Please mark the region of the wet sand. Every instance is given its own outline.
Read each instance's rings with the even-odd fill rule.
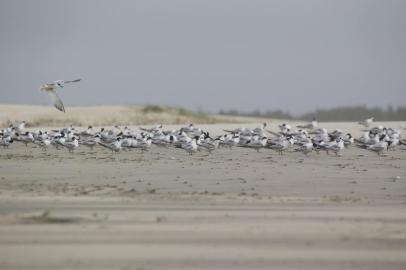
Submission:
[[[211,155],[201,151],[190,157],[181,149],[153,147],[146,153],[136,150],[113,154],[99,147],[92,150],[82,147],[72,154],[64,150],[50,149],[46,152],[16,143],[9,149],[0,149],[0,269],[406,269],[406,150],[402,146],[379,157],[374,153],[355,148],[346,149],[341,157],[312,153],[307,157],[300,153],[287,153],[282,156],[271,150],[264,149],[259,152],[246,148],[220,149]],[[345,123],[321,125],[330,129],[337,126],[359,136],[359,126]],[[214,134],[219,134],[225,125],[203,126]],[[406,127],[403,122],[385,124],[394,127]]]

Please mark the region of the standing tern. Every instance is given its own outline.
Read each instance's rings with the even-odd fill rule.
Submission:
[[[300,146],[301,147],[296,150],[298,151],[300,151],[303,152],[307,157],[309,153],[313,151],[315,144],[313,142],[309,141],[310,142],[304,143]]]
[[[16,130],[18,133],[22,133],[24,131],[26,124],[26,122],[25,121],[21,122],[17,127]]]
[[[2,146],[4,148],[8,148],[11,143],[13,143],[13,139],[9,136],[3,137],[0,136],[0,146]]]
[[[378,153],[376,154],[381,155],[383,151],[388,149],[388,142],[386,141],[381,141],[377,143],[372,145],[368,145],[366,149]]]
[[[268,148],[272,149],[279,153],[279,155],[283,155],[283,152],[288,150],[291,145],[293,145],[294,141],[295,140],[291,137],[287,138],[281,138],[281,140],[279,141],[274,141],[269,143]]]
[[[16,132],[15,140],[18,141],[19,141],[25,144],[25,146],[28,146],[28,143],[34,143],[35,140],[32,133],[30,132],[25,132],[25,134],[21,135],[17,133]]]
[[[191,141],[183,143],[181,146],[181,148],[182,148],[191,155],[195,152],[197,151],[199,142],[198,143],[199,137],[200,136],[195,136]]]
[[[201,147],[201,149],[205,149],[206,150],[210,153],[212,153],[212,151],[218,148],[220,141],[219,137],[213,140],[211,137],[210,138],[207,131],[206,136],[198,145],[198,147]]]
[[[266,146],[267,142],[267,137],[263,137],[260,139],[255,139],[247,141],[244,145],[241,145],[241,146],[255,149],[258,153],[260,149],[260,148],[264,148]]]
[[[318,127],[318,123],[315,117],[314,117],[312,121],[309,123],[305,125],[299,125],[296,127],[303,129],[316,129]]]
[[[122,148],[122,142],[120,137],[119,136],[116,140],[110,143],[97,142],[99,143],[98,144],[104,147],[109,149],[113,152],[119,152]]]
[[[77,139],[74,137],[73,136],[72,141],[66,142],[65,142],[63,146],[67,148],[69,151],[69,152],[73,153],[74,150],[79,147],[79,143]]]
[[[337,138],[333,144],[329,144],[326,146],[327,150],[327,154],[329,150],[330,151],[334,152],[336,156],[338,156],[340,152],[340,151],[344,149],[344,142],[342,138]]]
[[[373,123],[374,119],[374,117],[369,117],[371,118],[368,118],[362,121],[358,122],[358,124],[362,125],[367,128]]]

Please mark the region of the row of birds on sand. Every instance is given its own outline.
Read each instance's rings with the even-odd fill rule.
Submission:
[[[153,145],[164,147],[170,147],[181,148],[191,155],[198,151],[206,151],[210,153],[220,148],[246,147],[259,151],[263,149],[273,149],[281,155],[285,152],[301,152],[307,155],[314,151],[318,153],[322,150],[339,156],[346,147],[354,146],[381,154],[385,151],[393,149],[399,145],[406,144],[406,140],[401,140],[401,130],[380,126],[367,129],[361,137],[355,139],[351,134],[338,129],[330,132],[323,128],[318,127],[318,121],[314,120],[306,125],[300,125],[293,129],[289,124],[285,123],[278,126],[278,132],[268,130],[266,122],[256,128],[240,128],[229,130],[224,130],[224,134],[213,137],[208,132],[192,124],[176,130],[164,130],[163,125],[157,125],[151,128],[139,128],[138,132],[127,127],[100,128],[96,130],[91,126],[84,130],[79,130],[71,126],[60,129],[30,131],[26,130],[26,123],[23,122],[16,126],[11,125],[5,129],[0,130],[0,146],[8,147],[14,142],[40,147],[45,150],[49,147],[54,147],[58,149],[65,148],[71,152],[80,147],[102,147],[110,150],[114,153],[124,150],[139,149],[146,151]]]
[[[138,148],[144,150],[148,149],[153,144],[160,146],[172,146],[184,149],[190,154],[200,150],[206,150],[210,153],[217,148],[234,146],[252,148],[258,151],[263,148],[269,148],[275,150],[281,154],[291,149],[307,154],[313,151],[320,151],[333,152],[338,155],[344,148],[354,144],[359,147],[374,151],[380,154],[385,150],[393,149],[397,145],[404,143],[401,139],[399,130],[387,128],[381,126],[370,128],[373,124],[374,118],[370,117],[358,123],[369,129],[361,137],[355,140],[350,133],[346,133],[338,129],[331,132],[319,127],[316,119],[305,125],[300,125],[293,131],[288,123],[279,125],[279,132],[274,132],[266,129],[266,124],[254,129],[246,128],[240,128],[233,130],[225,130],[226,134],[212,138],[209,133],[191,124],[178,130],[165,131],[161,124],[149,129],[140,128],[141,132],[137,132],[126,127],[122,128],[118,127],[111,129],[102,128],[98,131],[94,131],[90,125],[87,130],[79,132],[71,126],[63,129],[50,131],[40,130],[35,132],[25,131],[25,121],[16,126],[11,126],[0,131],[0,146],[7,147],[14,141],[22,142],[27,145],[32,143],[45,149],[49,146],[63,147],[73,151],[81,145],[91,147],[98,145],[116,152],[126,149]],[[39,88],[51,96],[55,107],[60,111],[65,112],[64,104],[57,93],[57,89],[63,88],[67,84],[80,82],[81,78],[73,80],[57,80],[51,83],[44,84]]]

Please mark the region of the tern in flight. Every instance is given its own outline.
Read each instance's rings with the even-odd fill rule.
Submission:
[[[65,109],[61,99],[60,98],[57,93],[56,90],[59,86],[59,88],[63,88],[65,84],[78,82],[82,80],[80,79],[77,79],[69,81],[57,80],[52,83],[48,83],[41,86],[40,90],[45,91],[50,95],[54,103],[55,108],[63,112],[65,112]]]

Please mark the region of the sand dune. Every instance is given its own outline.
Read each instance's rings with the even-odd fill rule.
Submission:
[[[172,108],[152,106],[99,106],[77,107],[66,107],[66,113],[61,113],[51,106],[12,105],[0,105],[0,126],[5,126],[9,124],[24,121],[28,122],[33,126],[60,126],[72,124],[76,126],[83,126],[92,125],[96,126],[127,125],[152,124],[160,123],[165,124],[181,124],[193,122],[197,124],[206,123],[234,123],[259,122],[256,118],[209,115],[202,113],[196,113],[179,108]]]

